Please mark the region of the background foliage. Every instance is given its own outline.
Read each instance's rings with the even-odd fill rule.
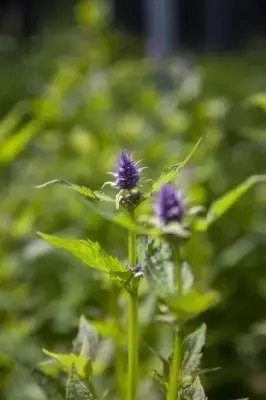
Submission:
[[[0,217],[0,397],[7,400],[44,399],[43,394],[17,360],[22,359],[33,365],[45,359],[42,347],[63,352],[71,348],[81,314],[95,321],[107,320],[117,312],[112,307],[116,293],[111,292],[108,282],[97,273],[87,269],[73,258],[51,248],[36,235],[36,231],[82,238],[87,237],[100,242],[106,250],[122,258],[126,257],[124,231],[96,215],[70,191],[54,186],[39,191],[34,186],[57,177],[98,189],[107,179],[107,172],[113,169],[117,153],[124,148],[133,152],[136,159],[141,158],[150,169],[149,175],[156,178],[161,168],[182,161],[201,135],[203,140],[190,165],[176,179],[194,200],[205,205],[249,176],[265,172],[265,97],[256,95],[266,90],[265,63],[260,54],[239,55],[221,59],[198,58],[191,67],[182,57],[154,64],[138,56],[139,43],[110,32],[104,24],[107,11],[96,8],[94,2],[81,2],[76,10],[78,25],[67,32],[46,36],[24,51],[8,50],[0,63],[0,110],[2,117],[0,125],[1,200]],[[261,184],[246,194],[229,213],[214,225],[207,236],[200,234],[189,243],[189,260],[200,280],[207,277],[212,286],[221,292],[222,300],[217,307],[200,317],[207,322],[208,332],[204,361],[205,368],[222,367],[204,378],[209,399],[223,400],[249,396],[255,400],[265,398],[266,344],[266,276],[265,263],[266,189]],[[168,352],[169,344],[169,331],[156,328],[148,316],[152,316],[152,304],[142,301],[143,340],[141,344],[142,369],[146,370],[151,358],[146,342],[163,354]],[[112,353],[110,340],[102,341],[104,380],[113,375],[110,360]]]

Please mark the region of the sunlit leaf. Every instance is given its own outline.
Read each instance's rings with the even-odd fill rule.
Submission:
[[[168,306],[176,315],[182,319],[185,318],[189,318],[197,315],[205,311],[212,306],[217,303],[219,297],[217,293],[213,291],[209,292],[203,294],[194,289],[192,289],[182,296],[170,297],[168,300]]]
[[[186,374],[187,373],[193,373],[198,372],[202,357],[202,349],[205,343],[206,335],[206,325],[202,324],[199,328],[185,338],[182,344],[182,352],[183,356],[182,365],[182,372]]]
[[[121,329],[120,331],[117,325],[114,321],[108,321],[104,320],[106,321],[92,321],[90,322],[91,324],[101,336],[112,337],[110,338],[116,339],[120,337],[121,337]]]
[[[81,378],[85,378],[87,375],[87,366],[89,362],[88,358],[84,355],[77,355],[73,353],[66,354],[58,353],[54,353],[49,351],[45,349],[43,349],[44,354],[45,354],[58,362],[61,367],[64,371],[69,372],[71,368],[72,364],[74,364],[78,374]]]
[[[230,191],[214,202],[210,208],[207,215],[207,222],[208,226],[214,221],[220,217],[244,194],[255,184],[261,182],[266,182],[266,176],[260,175],[262,176],[253,176],[249,178],[241,184],[234,189]]]
[[[67,251],[83,262],[88,266],[102,271],[108,273],[115,275],[122,273],[124,277],[130,278],[130,273],[124,265],[120,263],[118,259],[107,254],[100,246],[97,242],[93,242],[89,240],[67,239],[54,236],[42,233],[38,234],[47,242],[53,245],[58,248],[63,249]]]
[[[68,376],[66,392],[66,400],[93,400],[96,398],[95,397],[92,391],[81,381],[77,372],[76,367],[74,363],[71,364]]]
[[[264,92],[253,95],[249,100],[249,102],[253,105],[258,107],[265,111],[266,111],[266,93]]]
[[[170,167],[164,169],[162,173],[159,177],[153,184],[152,188],[152,192],[155,192],[159,190],[163,184],[167,183],[173,180],[176,175],[189,161],[193,155],[200,144],[202,138],[200,138],[195,145],[184,161],[181,162]]]
[[[195,229],[202,231],[206,230],[208,227],[229,210],[229,208],[233,206],[235,202],[241,198],[251,187],[258,183],[266,182],[266,175],[254,175],[249,178],[235,188],[216,200],[211,206],[207,214],[206,219],[201,219],[195,223]]]

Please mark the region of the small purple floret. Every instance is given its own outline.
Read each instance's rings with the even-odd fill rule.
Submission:
[[[155,213],[158,220],[164,226],[171,222],[180,222],[184,215],[184,201],[182,198],[180,191],[173,186],[169,184],[164,184],[161,188],[157,196],[155,207]]]
[[[137,185],[140,179],[140,175],[139,170],[136,164],[133,160],[131,156],[126,152],[122,152],[118,158],[116,168],[116,172],[115,176],[116,180],[115,182],[115,186],[120,189],[125,189],[129,190],[134,189]]]

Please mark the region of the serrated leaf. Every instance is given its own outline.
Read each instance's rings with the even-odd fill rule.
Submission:
[[[89,188],[84,186],[80,186],[61,179],[54,179],[56,180],[49,181],[43,184],[36,186],[36,188],[42,188],[46,187],[50,185],[58,184],[66,187],[73,190],[81,195],[85,198],[87,206],[92,210],[98,214],[105,219],[110,221],[126,229],[134,232],[138,234],[142,234],[159,235],[160,233],[159,229],[153,228],[148,229],[137,224],[133,222],[129,216],[123,212],[110,212],[102,211],[102,209],[99,205],[99,202],[105,202],[114,203],[116,201],[102,191],[93,191]]]
[[[67,251],[83,262],[88,266],[110,274],[114,277],[117,276],[124,279],[130,279],[130,273],[124,265],[120,263],[118,259],[107,254],[100,246],[97,242],[93,242],[89,240],[67,239],[61,238],[54,236],[42,233],[38,233],[45,241],[59,248]]]
[[[205,311],[212,306],[217,303],[219,297],[217,292],[211,291],[203,294],[194,289],[191,289],[185,294],[181,296],[170,297],[167,302],[170,310],[178,316],[178,318],[185,319],[198,315]]]
[[[66,394],[66,400],[94,400],[95,398],[94,394],[87,387],[80,379],[76,369],[74,362],[70,367],[67,383]]]
[[[64,385],[57,379],[51,376],[46,375],[46,374],[39,369],[35,367],[31,367],[27,362],[20,360],[17,361],[27,370],[41,390],[45,393],[48,400],[52,399],[64,399],[64,391],[65,393]]]
[[[84,356],[90,360],[94,360],[96,356],[98,345],[98,335],[95,328],[88,322],[84,316],[81,316],[80,319],[78,332],[76,337],[73,342],[73,352]]]
[[[160,297],[165,297],[173,293],[174,289],[174,264],[172,258],[172,252],[170,247],[168,243],[157,238],[148,237],[150,238],[146,238],[146,248],[144,260],[143,265],[145,275],[149,284],[156,295]]]
[[[234,189],[228,192],[224,195],[216,200],[211,206],[207,214],[206,219],[202,219],[196,222],[195,229],[202,231],[206,230],[213,223],[232,207],[235,203],[238,200],[253,186],[258,183],[266,182],[266,175],[254,175],[245,180],[242,184],[239,185]]]
[[[186,158],[180,163],[174,165],[170,167],[164,169],[162,173],[159,177],[153,184],[152,188],[152,192],[155,192],[159,190],[163,184],[167,183],[173,180],[176,175],[189,161],[193,155],[200,144],[202,138],[200,138],[195,145]]]
[[[103,201],[108,202],[115,203],[115,199],[111,198],[110,196],[105,193],[101,191],[94,191],[94,195],[96,196],[99,201]]]
[[[64,371],[69,372],[72,364],[74,363],[75,366],[78,374],[81,378],[86,378],[88,369],[87,368],[89,361],[87,357],[83,355],[77,355],[73,353],[66,354],[58,353],[54,353],[49,351],[45,349],[43,349],[44,354],[45,354],[50,357],[57,361],[58,363]]]
[[[182,352],[183,356],[182,365],[182,374],[190,374],[198,372],[202,357],[202,349],[205,343],[206,335],[206,325],[202,324],[199,328],[185,338],[182,344]]]
[[[42,184],[35,187],[38,188],[43,188],[52,185],[56,184],[59,185],[64,186],[68,188],[73,190],[81,195],[91,199],[92,200],[97,200],[97,197],[93,191],[89,188],[85,186],[81,186],[74,184],[62,179],[55,179]]]

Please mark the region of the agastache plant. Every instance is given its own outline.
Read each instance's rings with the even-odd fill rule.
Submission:
[[[215,304],[218,299],[216,292],[199,290],[193,274],[193,266],[189,265],[186,259],[186,243],[196,231],[205,232],[243,194],[254,184],[266,179],[262,176],[251,177],[232,191],[224,195],[212,204],[209,211],[202,216],[202,207],[189,207],[180,187],[170,184],[189,160],[196,149],[197,144],[184,161],[166,169],[144,194],[140,189],[143,168],[124,150],[118,157],[113,182],[107,182],[115,191],[114,198],[101,190],[95,192],[88,188],[60,180],[54,180],[39,187],[55,183],[61,184],[75,191],[85,198],[92,209],[104,217],[128,231],[127,262],[120,262],[117,258],[106,253],[99,244],[89,240],[62,238],[42,233],[39,235],[47,242],[69,252],[88,266],[108,274],[115,288],[119,286],[127,296],[127,378],[125,390],[123,377],[124,369],[120,354],[120,368],[116,382],[116,393],[112,393],[112,398],[135,400],[139,398],[139,352],[140,336],[138,311],[139,307],[139,289],[142,278],[147,280],[150,293],[156,298],[158,307],[157,321],[169,324],[173,334],[172,352],[167,359],[158,356],[163,365],[162,370],[150,373],[154,391],[163,394],[163,398],[170,400],[203,400],[207,398],[200,380],[202,351],[205,341],[206,328],[205,323],[188,335],[184,335],[184,328],[189,321]],[[54,359],[68,375],[66,399],[103,399],[104,392],[94,387],[94,369],[99,341],[96,329],[82,316],[77,339],[71,354],[59,354],[44,350],[45,354]],[[98,205],[106,203],[115,204],[113,213],[104,213]],[[143,202],[148,202],[151,213],[145,216],[139,212],[139,205]],[[38,370],[39,377],[46,374]]]

